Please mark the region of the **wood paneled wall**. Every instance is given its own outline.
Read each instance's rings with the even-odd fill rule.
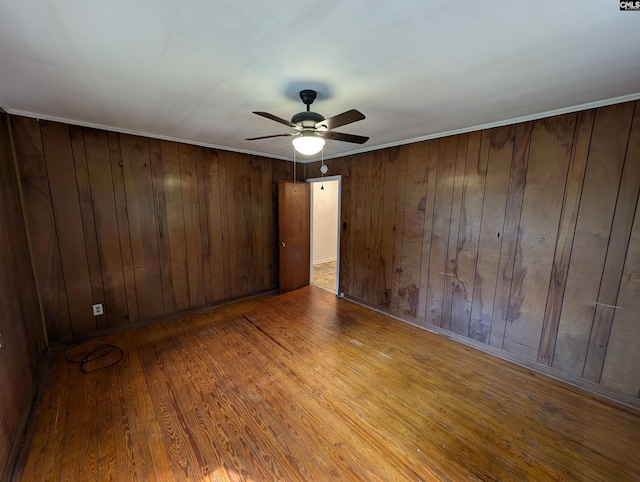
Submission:
[[[276,204],[276,179],[290,178],[292,166],[287,162],[45,121],[13,116],[11,120],[26,208],[27,225],[31,236],[36,275],[40,289],[49,340],[56,341],[144,320],[151,320],[277,287]],[[103,303],[106,314],[94,317],[91,307],[95,303]]]
[[[45,340],[23,217],[18,184],[11,146],[8,115],[0,111],[0,304],[0,479],[4,480],[12,465],[11,461],[22,433],[35,391],[34,384],[41,356],[45,349]]]
[[[328,161],[330,174],[342,174],[342,221],[347,223],[341,234],[340,288],[347,296],[384,309],[417,324],[438,327],[536,363],[635,397],[640,397],[640,218],[637,211],[640,182],[640,104],[632,102],[417,143]],[[316,177],[317,164],[306,165],[307,177]]]

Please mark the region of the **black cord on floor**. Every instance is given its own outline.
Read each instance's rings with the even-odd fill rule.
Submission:
[[[70,358],[67,354],[67,350],[71,347],[80,345],[76,344],[74,345],[70,345],[65,347],[63,355],[65,360],[68,362],[80,364],[80,368],[83,373],[88,373],[113,366],[120,362],[124,355],[123,350],[118,346],[110,344],[101,344],[94,347],[85,354],[82,359],[76,359]],[[96,361],[108,357],[114,352],[113,360],[109,360],[107,363],[98,365]],[[92,363],[97,366],[91,367]],[[90,368],[87,368],[88,364]]]

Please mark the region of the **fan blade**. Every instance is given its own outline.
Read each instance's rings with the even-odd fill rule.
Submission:
[[[368,141],[370,137],[366,137],[357,135],[328,131],[329,132],[319,133],[322,137],[329,139],[340,141],[362,144]]]
[[[251,138],[244,139],[247,140],[256,140],[270,138],[280,137],[284,137],[298,135],[298,133],[288,133],[284,134],[279,134],[273,135],[263,136]]]
[[[315,127],[317,128],[324,127],[328,130],[334,129],[345,125],[365,119],[365,115],[354,109],[345,112],[316,123]]]
[[[286,120],[282,118],[269,113],[265,112],[254,111],[253,113],[266,118],[294,128],[298,126],[290,121]]]

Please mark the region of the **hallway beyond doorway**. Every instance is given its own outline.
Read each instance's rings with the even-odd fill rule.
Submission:
[[[336,260],[332,261],[318,263],[313,265],[313,285],[336,293]]]

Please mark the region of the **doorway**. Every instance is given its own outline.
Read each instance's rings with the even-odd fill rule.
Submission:
[[[341,189],[341,175],[321,178],[314,178],[306,180],[311,184],[310,237],[311,245],[310,268],[310,283],[338,294],[339,273],[340,215]]]

